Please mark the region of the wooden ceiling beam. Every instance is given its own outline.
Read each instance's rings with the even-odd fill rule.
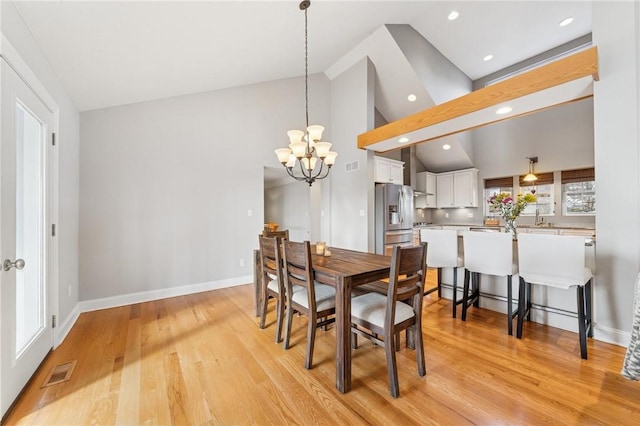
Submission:
[[[588,76],[592,76],[597,81],[598,75],[597,46],[587,49],[537,68],[467,94],[463,96],[416,113],[359,135],[357,141],[358,148],[363,149],[372,148],[377,143],[394,138],[431,126],[526,96]],[[478,126],[474,125],[467,128],[462,128],[456,133]],[[419,143],[424,141],[415,141],[402,147]]]

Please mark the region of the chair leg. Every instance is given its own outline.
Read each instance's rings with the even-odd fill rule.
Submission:
[[[473,302],[473,306],[475,307],[479,307],[479,294],[480,278],[480,274],[478,273],[474,273],[473,278],[473,284],[474,282],[472,296]]]
[[[426,374],[426,367],[424,353],[424,346],[422,332],[421,323],[419,319],[413,327],[414,329],[412,334],[415,345],[416,354],[418,370],[419,375],[423,378]]]
[[[509,335],[513,335],[513,325],[512,320],[513,322],[512,295],[512,276],[508,274],[507,278],[508,284],[507,299],[508,297],[507,306],[508,333]]]
[[[396,333],[391,333],[388,337],[392,340],[385,343],[384,348],[387,362],[387,366],[389,381],[389,386],[392,397],[397,398],[399,395],[399,387],[397,375],[396,359],[395,348]]]
[[[441,290],[442,286],[441,273],[441,268],[438,268],[437,287],[437,292],[438,298],[440,298],[442,297]]]
[[[593,337],[592,309],[592,280],[589,280],[585,287],[585,297],[586,315],[587,327],[588,325],[587,332],[587,337]]]
[[[276,310],[277,314],[276,323],[276,333],[275,342],[279,344],[282,340],[282,331],[284,316],[284,301],[280,296],[276,300]]]
[[[313,352],[314,348],[316,331],[317,325],[317,317],[315,313],[309,312],[308,320],[307,341],[306,349],[305,366],[306,369],[311,369],[312,367]]]
[[[287,302],[286,314],[285,333],[283,341],[283,348],[285,349],[289,349],[289,344],[292,324],[293,312],[293,307],[292,307],[290,302]]]
[[[526,284],[523,278],[521,276],[519,279],[519,288],[518,305],[517,326],[516,337],[520,340],[522,337],[522,332],[524,315],[526,302],[525,298],[526,288]]]
[[[465,269],[462,304],[463,305],[462,310],[462,321],[466,321],[467,312],[468,306],[468,297],[470,276],[471,274],[469,270]],[[455,303],[454,305],[454,313],[455,311]]]
[[[579,330],[579,334],[581,357],[583,359],[587,359],[586,327],[585,310],[585,298],[584,296],[585,286],[577,286],[577,297]]]
[[[268,301],[269,299],[268,294],[264,286],[261,290],[262,295],[261,306],[261,312],[260,317],[261,315],[259,326],[260,330],[265,328],[266,316],[268,305]]]
[[[358,337],[357,333],[353,332],[351,334],[351,348],[355,350],[356,349],[358,348],[357,335]]]
[[[531,285],[530,283],[526,283],[526,319],[527,321],[531,321],[531,310],[532,290]]]

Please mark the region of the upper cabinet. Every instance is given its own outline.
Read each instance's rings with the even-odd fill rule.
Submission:
[[[374,156],[374,179],[376,183],[384,183],[403,184],[404,182],[403,176],[404,162],[386,158]]]
[[[437,182],[437,186],[436,203],[438,208],[473,207],[478,207],[478,169],[467,169],[458,171],[438,174],[436,178]]]

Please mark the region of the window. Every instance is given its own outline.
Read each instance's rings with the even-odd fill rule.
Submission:
[[[524,175],[519,177],[520,188],[522,193],[532,192],[536,197],[538,202],[528,205],[522,213],[523,216],[535,216],[537,211],[539,215],[546,216],[554,216],[554,181],[553,172],[548,173],[538,173],[537,175],[538,179],[533,182],[523,182]]]
[[[485,210],[486,216],[499,216],[500,214],[498,210],[487,202],[491,196],[504,192],[509,194],[513,194],[513,177],[506,177],[502,178],[485,179],[485,183],[484,200]]]
[[[595,215],[596,197],[595,172],[594,168],[576,170],[562,171],[562,214],[567,216],[582,215]]]

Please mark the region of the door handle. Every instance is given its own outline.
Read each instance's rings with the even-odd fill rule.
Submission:
[[[21,270],[23,269],[25,265],[25,261],[22,259],[18,259],[14,262],[13,262],[9,259],[5,259],[4,262],[3,267],[4,265],[4,271],[8,271],[13,267],[17,269],[17,270]]]

